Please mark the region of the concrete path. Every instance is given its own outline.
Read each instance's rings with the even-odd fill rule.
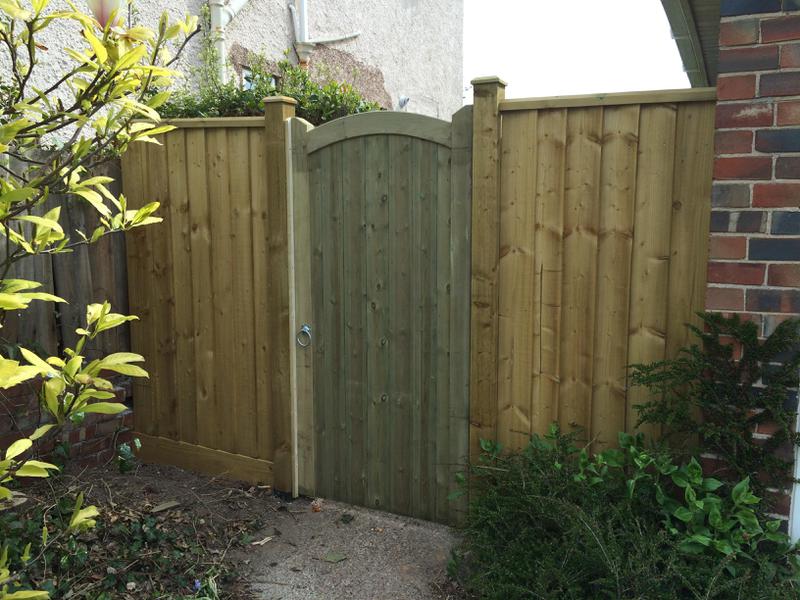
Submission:
[[[438,583],[443,580],[451,549],[457,538],[449,527],[323,500],[320,512],[315,512],[311,502],[302,499],[275,508],[272,514],[265,515],[264,522],[270,524],[255,536],[255,540],[240,557],[244,578],[250,582],[255,596],[261,600],[425,600],[448,598],[446,594],[438,590]]]

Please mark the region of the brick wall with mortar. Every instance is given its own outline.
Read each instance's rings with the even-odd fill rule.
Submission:
[[[88,465],[102,464],[114,458],[117,446],[132,439],[133,415],[129,409],[117,415],[87,414],[81,424],[70,424],[52,434],[48,434],[34,444],[34,453],[40,456],[47,456],[53,453],[57,444],[64,443],[68,444],[71,461]],[[0,448],[6,448],[14,441],[24,436],[30,435],[39,424],[43,423],[39,397],[40,381],[25,384],[0,392]],[[120,383],[114,387],[117,398],[112,401],[125,402],[130,396],[130,385]]]
[[[715,145],[716,150],[708,273],[707,310],[743,314],[758,324],[763,336],[769,335],[780,322],[800,312],[800,0],[721,0],[720,50]],[[789,499],[781,505],[788,516]],[[756,434],[769,435],[768,430]]]

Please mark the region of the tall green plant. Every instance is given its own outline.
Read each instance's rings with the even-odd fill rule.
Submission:
[[[704,328],[689,327],[699,342],[683,349],[677,358],[632,367],[631,378],[633,384],[647,387],[652,393],[652,400],[638,407],[641,423],[662,425],[667,438],[675,446],[696,443],[698,448],[689,447],[689,451],[701,449],[717,455],[726,467],[721,475],[733,482],[748,478],[760,494],[768,487],[782,488],[791,481],[791,449],[800,443],[800,434],[794,431],[796,416],[796,391],[800,369],[800,319],[785,320],[764,340],[759,339],[758,326],[735,315],[731,317],[711,313],[701,315]],[[756,436],[757,428],[769,425],[770,437]]]
[[[171,24],[165,13],[155,31],[138,25],[126,27],[116,9],[123,4],[113,0],[95,0],[97,18],[83,13],[70,3],[68,10],[51,9],[48,0],[0,0],[0,61],[5,65],[0,78],[0,235],[5,248],[0,264],[0,323],[8,311],[23,311],[34,301],[61,302],[65,300],[39,290],[39,282],[8,278],[14,264],[30,256],[64,253],[110,234],[158,222],[156,202],[135,210],[128,207],[125,197],[113,194],[107,187],[112,178],[92,175],[92,170],[136,141],[155,142],[154,136],[172,128],[160,125],[156,109],[169,99],[169,85],[177,74],[170,66],[176,58],[170,46],[179,53],[197,29],[195,17]],[[14,501],[13,480],[18,477],[47,477],[55,468],[52,464],[25,458],[34,440],[87,413],[118,413],[126,408],[115,401],[106,373],[116,372],[139,378],[148,374],[138,365],[144,357],[126,351],[90,361],[83,355],[87,341],[136,317],[112,312],[110,304],[103,302],[87,306],[85,325],[79,329],[77,346],[65,349],[62,356],[41,357],[27,348],[20,349],[24,361],[0,357],[0,389],[7,389],[40,376],[43,380],[41,402],[50,422],[6,448],[0,463],[0,509],[10,507]],[[66,231],[60,223],[61,203],[54,199],[68,197],[87,203],[98,213],[99,225],[92,231]],[[53,51],[40,42],[49,30],[77,28],[82,33],[63,48],[67,68],[61,73],[40,73],[44,64],[60,64],[46,58]],[[7,553],[0,549],[0,599],[46,598],[48,593],[18,589],[14,568],[23,569],[30,556],[11,566]],[[93,525],[97,509],[83,506],[78,501],[69,528],[76,532]]]

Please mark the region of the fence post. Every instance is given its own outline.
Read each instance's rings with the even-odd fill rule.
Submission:
[[[270,307],[266,323],[266,336],[257,343],[266,345],[266,364],[269,369],[268,378],[269,392],[267,396],[269,405],[265,413],[271,416],[271,423],[258,423],[261,427],[266,426],[272,429],[272,448],[266,449],[273,460],[274,488],[283,491],[292,491],[292,458],[290,370],[289,303],[287,214],[287,176],[286,121],[294,116],[297,102],[289,97],[278,96],[265,98],[265,161],[267,193],[266,227],[267,231],[267,271],[264,279]]]
[[[485,77],[472,80],[474,95],[473,124],[471,260],[470,407],[470,458],[473,462],[480,453],[480,439],[497,439],[498,357],[498,268],[499,256],[500,156],[501,122],[499,104],[505,97],[505,82],[497,77]]]

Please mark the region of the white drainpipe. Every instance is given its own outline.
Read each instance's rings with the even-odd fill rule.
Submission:
[[[320,44],[328,44],[354,38],[360,35],[360,31],[349,34],[332,38],[311,40],[308,27],[308,13],[307,0],[295,0],[288,5],[293,21],[295,32],[295,47],[299,60],[301,66],[307,67],[310,55],[315,45]]]
[[[218,62],[217,68],[220,82],[227,83],[227,55],[225,33],[227,26],[238,13],[248,2],[248,0],[209,0],[209,5],[211,25],[211,32],[214,37],[214,41]]]

